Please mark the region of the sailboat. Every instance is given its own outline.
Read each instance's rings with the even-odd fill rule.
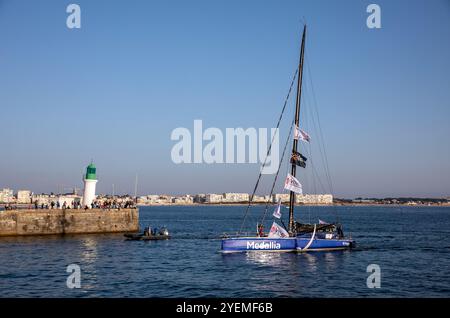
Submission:
[[[223,253],[236,252],[259,251],[284,252],[294,252],[327,251],[348,249],[355,246],[355,240],[345,237],[341,223],[327,223],[319,220],[319,224],[308,224],[296,222],[294,218],[294,210],[297,194],[302,194],[302,184],[296,179],[297,166],[306,167],[305,161],[308,159],[298,152],[298,144],[299,140],[305,141],[309,142],[310,137],[306,132],[299,128],[300,110],[305,49],[306,29],[306,25],[304,25],[301,44],[301,48],[298,69],[291,84],[291,89],[294,83],[295,77],[297,75],[297,91],[294,121],[287,141],[283,153],[283,157],[290,137],[294,129],[292,150],[290,162],[291,167],[290,172],[286,178],[284,188],[289,190],[289,222],[287,227],[278,225],[276,221],[274,221],[268,234],[264,234],[262,222],[257,225],[256,235],[243,235],[241,230],[236,236],[222,236],[221,249]],[[275,219],[279,219],[282,222],[280,211],[281,207],[281,200],[279,200],[278,205],[273,215]],[[250,197],[249,203],[244,218],[246,217],[261,176],[260,172],[253,194]],[[278,128],[286,106],[286,101],[276,128]],[[272,189],[273,190],[280,169],[278,169]],[[272,144],[268,150],[268,155],[271,148]]]

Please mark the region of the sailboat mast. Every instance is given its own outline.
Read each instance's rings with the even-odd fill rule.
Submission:
[[[300,103],[301,101],[302,83],[303,70],[304,54],[305,43],[306,31],[306,26],[305,24],[303,31],[300,56],[299,63],[299,68],[297,88],[296,104],[295,117],[295,126],[299,127]],[[288,229],[290,234],[294,234],[294,215],[295,193],[292,191],[290,191],[289,212],[289,224]],[[298,144],[298,140],[294,138],[293,143],[292,154],[297,153]],[[291,175],[296,176],[296,164],[292,162],[291,169]]]

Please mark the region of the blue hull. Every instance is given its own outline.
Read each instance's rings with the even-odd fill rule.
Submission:
[[[310,238],[300,238],[296,237],[296,251],[318,251],[335,250],[339,250],[351,248],[355,246],[355,241],[348,239],[314,239],[311,243],[307,249],[305,249],[309,242],[310,242]]]
[[[345,239],[314,239],[306,250],[305,247],[309,244],[310,238],[291,237],[289,238],[275,238],[253,237],[241,237],[239,238],[232,238],[222,239],[222,252],[235,252],[258,251],[281,252],[323,251],[332,250],[339,250],[351,248],[355,246],[355,242],[353,240]]]

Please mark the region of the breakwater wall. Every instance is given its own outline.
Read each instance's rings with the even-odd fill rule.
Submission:
[[[86,210],[64,209],[45,209],[43,210],[22,210],[0,211],[0,236],[50,235],[51,234],[76,234],[99,233],[130,232],[135,232],[139,230],[139,209],[133,209],[108,210],[94,209]]]

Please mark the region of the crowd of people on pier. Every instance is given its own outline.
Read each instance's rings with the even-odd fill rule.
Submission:
[[[131,200],[128,200],[124,202],[115,200],[105,200],[101,202],[96,201],[92,202],[90,208],[95,209],[120,209],[125,208],[123,209],[131,208],[135,208],[135,202]],[[86,206],[85,209],[87,208]]]
[[[81,204],[79,201],[75,201],[75,200],[69,203],[68,205],[66,201],[65,200],[61,206],[61,203],[58,201],[51,201],[50,204],[43,204],[45,203],[38,204],[37,200],[34,204],[35,209],[81,209]]]
[[[113,199],[106,199],[108,200],[96,201],[92,202],[88,207],[87,205],[83,207],[80,201],[74,200],[69,203],[68,204],[65,200],[62,204],[58,201],[52,201],[49,203],[38,203],[36,200],[33,205],[35,210],[42,209],[82,209],[86,210],[91,209],[101,209],[105,210],[122,209],[130,209],[136,207],[134,200],[120,201]],[[15,210],[18,208],[15,206],[10,204],[4,205],[4,210]]]

